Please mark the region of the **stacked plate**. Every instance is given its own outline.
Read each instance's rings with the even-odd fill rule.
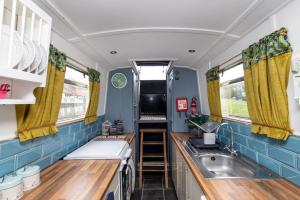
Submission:
[[[0,67],[3,67],[8,65],[10,63],[8,62],[9,56],[9,51],[10,31],[10,27],[6,25],[2,25],[2,31],[0,41]],[[18,33],[16,32],[15,31],[13,37],[12,56],[13,54],[10,64],[9,68],[13,68],[17,66],[20,62],[23,56],[24,49],[24,45],[23,45],[20,37]]]
[[[44,73],[47,68],[48,61],[47,60],[47,52],[44,46],[40,45],[38,41],[31,41],[28,37],[24,36],[23,41],[19,34],[15,30],[13,37],[12,55],[12,60],[7,68],[12,68],[40,75]],[[10,32],[10,27],[6,25],[2,25],[2,30],[0,44],[1,42],[0,49],[0,67],[6,66],[8,65],[9,53],[8,48],[9,50]]]

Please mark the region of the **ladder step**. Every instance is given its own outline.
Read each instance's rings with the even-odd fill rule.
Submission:
[[[166,129],[141,129],[140,132],[147,133],[157,133],[161,134],[166,132]]]
[[[160,141],[145,141],[144,140],[143,145],[163,145],[164,143]]]
[[[156,166],[154,167],[158,166],[156,167],[163,166],[164,166],[164,162],[158,161],[153,161],[149,162],[151,161],[145,162],[144,160],[143,164],[143,168],[145,166]]]
[[[146,167],[164,167],[164,161],[143,161],[143,165],[141,166]],[[170,166],[167,162],[167,165],[166,163],[167,167],[171,167]],[[142,164],[138,163],[138,167]],[[158,164],[153,164],[153,163],[157,163]]]
[[[164,172],[165,182],[165,188],[168,188],[168,170],[169,164],[167,163],[167,159],[166,152],[167,154],[166,145],[167,147],[166,140],[166,129],[141,129],[140,132],[141,132],[140,151],[140,160],[138,165],[139,177],[139,184],[141,188],[143,184],[143,172]],[[148,146],[162,145],[163,148],[162,152],[156,153],[146,153],[144,154],[144,147],[150,145]],[[159,137],[154,138],[156,137],[149,138],[151,132],[153,136],[154,135],[161,134],[163,138]],[[145,135],[148,135],[145,141]],[[148,160],[150,161],[144,161],[144,159]],[[151,161],[153,160],[159,160],[157,161]],[[148,149],[146,148],[145,148],[146,151]],[[151,159],[146,159],[146,158],[150,158]],[[151,139],[153,140],[148,140]]]
[[[163,172],[166,170],[160,169],[144,169],[141,171],[146,172]]]
[[[148,154],[143,154],[143,157],[146,158],[162,158],[165,156],[161,153],[146,153]]]

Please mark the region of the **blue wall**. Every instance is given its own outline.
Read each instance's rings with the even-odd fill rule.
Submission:
[[[39,138],[34,140],[22,143],[17,139],[6,141],[0,143],[0,177],[17,169],[29,164],[37,164],[43,169],[47,167],[63,157],[67,154],[73,151],[86,143],[93,138],[101,133],[101,125],[104,118],[103,116],[98,117],[97,121],[90,125],[84,125],[83,121],[71,124],[65,126],[59,127],[59,132],[55,135],[48,136]]]
[[[261,135],[252,134],[250,130],[250,125],[234,122],[228,121],[232,127],[234,131],[235,144],[235,148],[240,152],[246,156],[270,169],[281,176],[296,184],[300,186],[300,137],[290,136],[287,141],[280,141],[271,139]],[[228,145],[230,141],[229,139],[230,135],[227,129],[220,129],[219,135],[222,142]]]
[[[127,132],[132,132],[134,131],[133,114],[133,76],[132,69],[130,68],[124,68],[122,69],[118,69],[110,72],[109,75],[108,86],[107,97],[106,110],[105,119],[110,121],[111,122],[112,122],[119,119],[124,120],[124,131]],[[114,88],[111,83],[111,78],[114,73],[124,73],[127,78],[127,84],[124,88],[120,89]]]
[[[176,110],[176,98],[185,97],[187,97],[189,102],[189,108],[191,101],[192,97],[196,96],[198,101],[198,110],[200,114],[199,95],[199,93],[197,77],[197,72],[193,70],[186,68],[179,68],[177,67],[173,69],[173,73],[172,94],[172,130],[176,132],[187,132],[188,130],[186,125],[185,122],[186,117],[184,113],[178,113]],[[178,76],[179,80],[175,80]]]

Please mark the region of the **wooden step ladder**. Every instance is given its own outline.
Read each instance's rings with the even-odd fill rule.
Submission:
[[[167,152],[166,147],[167,149],[166,138],[166,129],[140,129],[141,136],[140,139],[140,151],[139,172],[139,183],[140,187],[143,187],[143,172],[152,172],[163,171],[164,173],[165,184],[165,188],[168,188],[168,171],[167,156]],[[144,146],[149,146],[152,145],[163,145],[163,152],[161,153],[144,154]],[[144,135],[146,134],[162,134],[163,140],[161,141],[144,141]],[[163,161],[154,161],[148,162],[144,161],[144,158],[163,158]],[[165,168],[163,170],[155,169],[143,169],[143,167],[161,167]]]

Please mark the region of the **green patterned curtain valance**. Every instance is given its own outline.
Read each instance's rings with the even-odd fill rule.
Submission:
[[[93,69],[89,68],[88,67],[88,71],[89,79],[90,81],[99,82],[100,82],[100,72],[97,71]]]
[[[66,56],[65,54],[61,52],[51,44],[50,46],[49,55],[49,63],[53,65],[59,70],[65,72],[66,68]]]
[[[211,69],[206,72],[206,77],[207,81],[218,80],[219,78],[219,72],[220,74],[219,66],[217,66]]]
[[[264,60],[268,57],[275,57],[285,53],[291,52],[292,50],[291,46],[288,40],[287,34],[288,30],[285,28],[281,28],[281,29],[274,32],[269,35],[268,35],[263,38],[257,43],[253,44],[246,49],[242,51],[242,57],[245,69],[246,68],[248,68],[259,62],[260,60]]]

